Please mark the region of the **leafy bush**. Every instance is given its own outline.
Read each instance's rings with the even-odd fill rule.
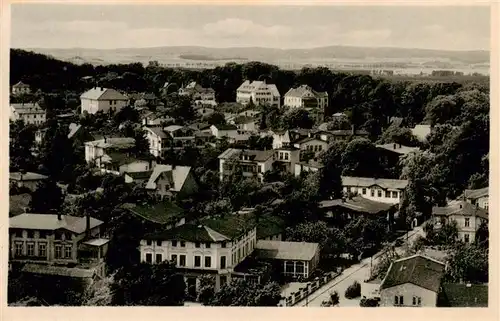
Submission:
[[[361,296],[361,285],[359,282],[355,281],[354,282],[354,283],[349,286],[346,290],[345,292],[345,296],[347,299],[351,299],[356,298]]]
[[[367,298],[363,297],[360,301],[360,307],[375,307],[379,306],[379,300],[374,298]]]

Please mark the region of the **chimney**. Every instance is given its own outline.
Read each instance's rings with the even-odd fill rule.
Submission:
[[[57,215],[58,220],[62,220],[62,216],[59,212]]]
[[[393,147],[393,149],[396,149],[396,144],[394,142]]]
[[[105,135],[103,136],[104,142],[105,144],[107,141],[107,137]]]
[[[399,144],[399,148],[403,147],[401,146],[403,145]]]
[[[87,214],[86,217],[86,236],[89,237],[90,237],[90,215]]]

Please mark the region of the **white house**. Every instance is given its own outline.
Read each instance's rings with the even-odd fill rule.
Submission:
[[[318,138],[314,137],[307,137],[305,138],[300,140],[295,143],[294,142],[294,147],[300,149],[300,154],[303,155],[309,152],[314,153],[314,157],[317,157],[321,152],[326,150],[328,147],[328,142]]]
[[[81,103],[81,113],[84,113],[85,111],[90,114],[94,114],[98,112],[98,111],[102,111],[106,113],[110,111],[116,112],[127,105],[129,101],[127,97],[114,89],[105,88],[99,87],[95,87],[80,95]]]
[[[221,124],[219,125],[212,125],[210,128],[212,135],[216,137],[216,138],[220,138],[224,137],[233,138],[237,137],[239,135],[237,126],[230,124]]]
[[[476,189],[469,189],[465,190],[463,198],[464,197],[470,204],[474,205],[478,205],[481,208],[488,210],[489,206],[489,187],[484,187],[486,188]]]
[[[31,93],[31,90],[29,85],[25,84],[21,81],[19,81],[19,82],[13,85],[11,91],[12,95],[16,95],[29,94]]]
[[[38,103],[17,103],[15,104],[10,104],[10,120],[14,121],[19,120],[23,120],[25,124],[40,125],[44,124],[46,121],[46,111],[40,107]]]
[[[417,137],[420,141],[426,141],[427,137],[432,131],[432,126],[428,124],[417,124],[419,125],[415,125],[415,127],[411,129],[412,134]]]
[[[313,89],[309,86],[305,85],[302,85],[296,88],[292,88],[285,94],[284,99],[284,106],[291,108],[303,108],[308,111],[315,121],[319,123],[323,122],[325,110],[328,106],[328,92],[318,92]]]
[[[219,156],[219,166],[220,179],[223,180],[224,176],[229,174],[235,170],[242,169],[242,175],[246,177],[254,177],[262,182],[264,173],[271,170],[273,165],[273,160],[274,150],[261,151],[259,150],[247,150],[229,148]]]
[[[441,281],[445,271],[445,264],[428,257],[416,254],[412,256],[397,260],[391,264],[387,273],[380,286],[380,305],[384,307],[436,307],[441,286]]]
[[[281,96],[275,84],[268,84],[264,81],[252,81],[246,80],[237,90],[236,102],[243,105],[247,105],[251,102],[256,105],[267,105],[280,107],[280,100]]]
[[[212,88],[205,88],[193,81],[186,86],[179,89],[179,95],[184,96],[190,96],[196,106],[215,106],[217,105],[216,101],[215,92]]]
[[[146,138],[148,141],[151,154],[156,157],[162,157],[165,150],[169,147],[169,142],[172,140],[168,133],[164,131],[162,127],[144,127],[143,129],[146,133]]]
[[[356,177],[342,176],[342,184],[344,193],[358,194],[370,200],[384,203],[397,204],[403,199],[408,182],[408,180],[387,179],[377,178]]]
[[[152,170],[151,175],[148,180],[146,186],[147,190],[163,198],[170,198],[177,195],[189,195],[197,191],[198,185],[194,179],[193,172],[189,166],[182,166],[158,164]]]
[[[239,130],[242,131],[256,132],[259,128],[259,119],[254,117],[248,116],[238,116],[229,122],[232,124],[236,125]]]
[[[98,140],[93,141],[85,142],[85,159],[87,163],[95,161],[97,166],[97,167],[101,167],[101,159],[105,154],[109,150],[120,150],[124,151],[129,150],[135,146],[135,139],[127,137],[115,137],[109,138],[105,137]]]
[[[312,159],[307,162],[303,162],[297,163],[295,165],[295,170],[294,172],[295,176],[300,176],[302,172],[317,172],[323,169],[324,165],[320,162],[317,161],[313,159]]]
[[[162,262],[166,260],[174,261],[177,267],[184,273],[189,293],[195,294],[199,286],[199,277],[204,274],[211,274],[215,276],[216,282],[216,291],[223,284],[230,282],[232,273],[237,265],[253,252],[257,242],[255,224],[250,223],[239,215],[228,215],[222,218],[205,219],[197,224],[185,224],[160,232],[146,235],[140,243],[140,251],[141,261],[153,264]]]
[[[48,177],[44,175],[32,172],[9,172],[9,183],[15,184],[17,187],[22,188],[22,187],[30,189],[31,191],[35,191],[40,183],[48,179]]]

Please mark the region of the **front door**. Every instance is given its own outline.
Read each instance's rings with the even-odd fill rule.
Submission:
[[[191,296],[196,297],[196,278],[192,277],[188,277],[190,278],[187,278],[187,284],[188,294]]]

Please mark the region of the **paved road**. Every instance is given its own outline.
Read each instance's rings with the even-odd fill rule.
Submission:
[[[345,298],[344,294],[348,286],[352,284],[354,281],[358,281],[363,287],[363,282],[369,278],[370,274],[370,262],[371,258],[366,258],[359,263],[350,267],[343,271],[341,275],[331,281],[320,288],[307,299],[302,300],[297,306],[306,306],[319,307],[323,301],[327,301],[331,292],[335,291],[339,294],[340,300],[338,307],[359,307],[359,298],[350,300]],[[424,235],[422,226],[417,227],[408,234],[408,241],[411,245],[416,238],[420,235]],[[373,266],[377,263],[381,253],[381,251],[373,256]],[[406,243],[403,246],[396,249],[399,254],[403,253],[406,246]],[[406,241],[406,234],[400,238],[404,241]]]

